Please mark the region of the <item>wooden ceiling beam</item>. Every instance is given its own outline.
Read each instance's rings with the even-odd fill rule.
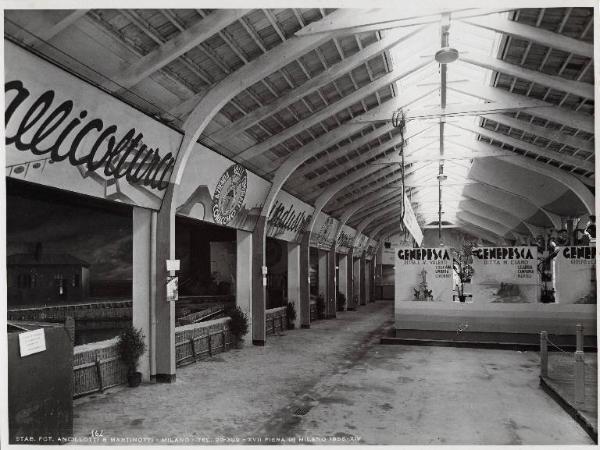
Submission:
[[[593,140],[586,140],[570,135],[564,133],[559,130],[555,130],[542,126],[533,124],[529,122],[515,118],[502,114],[491,114],[484,117],[485,119],[489,119],[514,129],[517,129],[529,134],[576,148],[584,151],[593,153],[595,150]]]
[[[308,128],[313,126],[370,95],[382,88],[426,66],[432,62],[424,61],[419,58],[415,58],[401,70],[391,72],[366,85],[336,102],[331,104],[323,109],[277,134],[241,152],[237,156],[242,159],[249,160],[268,151],[270,149],[292,137]]]
[[[466,53],[460,56],[460,61],[473,65],[515,77],[533,82],[540,85],[545,86],[554,90],[567,93],[588,99],[594,99],[594,86],[591,84],[546,74],[539,71],[527,69],[518,65],[508,63],[499,59],[481,55],[476,56]]]
[[[472,82],[449,84],[448,89],[488,101],[501,103],[509,105],[518,104],[525,101],[538,107],[532,110],[529,114],[542,118],[593,134],[595,130],[593,117],[589,115],[577,112],[526,96],[509,92],[505,90]]]
[[[487,16],[489,17],[471,18],[460,19],[464,22],[472,25],[502,33],[506,35],[513,36],[532,41],[544,46],[570,53],[594,59],[594,53],[593,44],[576,39],[540,28],[509,20],[505,18],[496,16]]]
[[[157,71],[177,58],[189,51],[227,26],[238,20],[250,11],[249,9],[225,9],[216,11],[200,21],[185,31],[180,33],[176,36],[145,56],[135,63],[128,66],[118,73],[113,76],[114,80],[122,86],[128,88],[133,86],[148,76]]]
[[[349,161],[329,170],[324,174],[311,180],[302,179],[293,185],[300,187],[304,190],[309,190],[316,186],[323,181],[323,177],[333,178],[343,173],[352,167],[365,162],[372,158],[377,158],[385,151],[401,143],[403,139],[400,135],[396,135],[390,140],[384,142],[372,148],[355,158],[351,158]],[[404,139],[407,140],[416,135],[432,127],[433,125],[425,126],[413,127],[412,131],[405,134]],[[334,151],[334,154],[338,156],[334,160],[338,158],[352,150],[360,147],[360,145],[343,146],[339,153]],[[312,164],[322,166],[326,164],[321,158]],[[347,151],[341,152],[342,148]]]
[[[27,34],[23,40],[24,44],[36,47],[50,40],[84,16],[90,9],[79,9],[70,12],[56,23],[54,25],[41,28],[42,29],[37,30],[35,34]]]
[[[449,122],[448,125],[472,132],[489,138],[536,155],[568,165],[581,168],[587,171],[592,171],[596,168],[593,163],[580,158],[557,152],[517,139],[507,135],[486,129],[482,127],[476,127],[469,123],[463,121],[459,122]],[[455,139],[450,142],[457,142]]]
[[[278,111],[289,106],[313,92],[354,69],[362,64],[367,60],[423,31],[427,27],[423,27],[400,36],[389,36],[367,47],[363,50],[335,64],[312,79],[280,96],[272,102],[251,112],[239,120],[213,133],[210,138],[220,142],[241,133],[255,124],[274,114]]]

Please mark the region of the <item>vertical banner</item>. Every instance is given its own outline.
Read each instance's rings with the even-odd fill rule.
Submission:
[[[448,249],[442,248],[432,248],[404,249],[400,248],[397,252],[395,262],[395,302],[416,301],[441,302],[451,302],[453,285],[452,270],[452,260]]]
[[[577,247],[567,247],[561,248],[559,253],[554,260],[555,270],[555,278],[554,282],[555,294],[555,299],[557,303],[570,304],[584,304],[597,303],[596,296],[597,287],[596,280],[596,248],[587,246],[579,246]]]
[[[479,247],[473,248],[473,274],[471,284],[474,303],[538,303],[539,280],[537,247],[531,246],[523,246],[521,247]]]

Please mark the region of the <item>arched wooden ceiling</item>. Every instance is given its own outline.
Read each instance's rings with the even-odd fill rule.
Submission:
[[[444,134],[440,134],[439,115],[407,122],[404,174],[408,196],[422,227],[437,223],[437,178],[441,139],[445,150],[444,219],[472,233],[505,238],[513,232],[527,232],[527,222],[548,226],[560,215],[577,215],[593,211],[594,167],[593,8],[563,8],[511,10],[472,10],[439,16],[440,11],[417,14],[397,10],[273,9],[183,9],[5,10],[5,37],[40,54],[175,128],[179,128],[205,145],[237,161],[305,201],[323,203],[323,209],[337,217],[348,216],[349,223],[359,225],[367,213],[377,215],[374,225],[390,218],[378,213],[401,201],[399,151],[402,139],[389,120],[393,111],[402,106],[416,117],[434,111],[441,95],[447,100],[447,112],[480,109],[482,115],[448,116]],[[448,65],[446,83],[440,84],[440,66],[433,57],[440,44],[440,24],[449,16],[450,44],[461,53],[458,61]],[[474,43],[489,40],[491,53]]]

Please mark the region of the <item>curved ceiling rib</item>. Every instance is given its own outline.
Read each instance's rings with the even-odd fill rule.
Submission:
[[[396,211],[401,199],[400,175],[404,169],[407,196],[422,227],[438,221],[438,177],[441,165],[446,178],[442,183],[443,220],[494,243],[530,234],[529,226],[560,227],[561,217],[588,214],[594,211],[595,146],[594,133],[593,8],[466,9],[454,10],[408,3],[401,8],[358,10],[331,9],[219,10],[81,10],[55,13],[6,11],[5,36],[15,42],[33,48],[75,73],[186,133],[172,182],[178,183],[191,150],[198,140],[269,179],[273,184],[261,213],[266,216],[282,188],[340,219],[359,228],[372,215],[383,215],[364,228],[378,234],[399,224],[396,218],[385,221],[384,211]],[[459,61],[439,66],[433,56],[439,48],[440,29],[448,31],[450,45],[458,50]],[[404,144],[405,169],[400,167],[399,149],[403,141],[389,120],[395,110],[402,107],[408,118]]]

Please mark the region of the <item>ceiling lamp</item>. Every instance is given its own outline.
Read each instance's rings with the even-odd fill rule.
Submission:
[[[435,53],[435,59],[438,63],[442,64],[446,64],[451,63],[457,60],[459,56],[459,52],[455,48],[449,47],[444,47],[440,49]]]

